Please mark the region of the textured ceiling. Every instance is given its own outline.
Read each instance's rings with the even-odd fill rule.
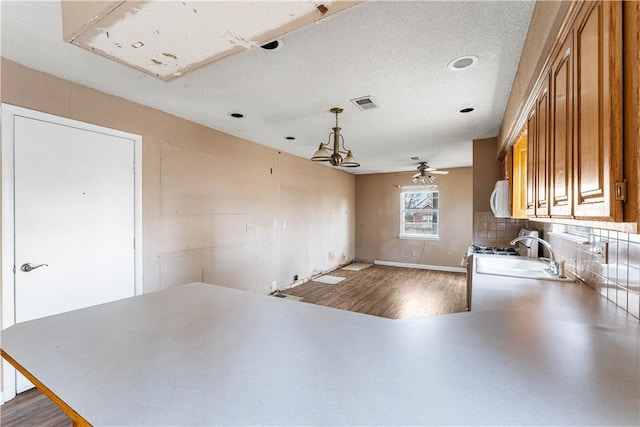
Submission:
[[[417,164],[408,158],[415,155],[438,168],[472,166],[471,140],[497,136],[533,8],[533,1],[368,1],[282,37],[280,48],[271,51],[255,48],[232,56],[169,82],[162,81],[64,42],[62,38],[60,4],[56,1],[2,1],[2,56],[27,66],[209,126],[285,152],[308,158],[327,137],[335,120],[329,109],[335,106],[345,108],[339,119],[345,142],[363,166],[345,171],[356,174],[414,170]],[[446,66],[453,58],[474,54],[480,60],[468,70],[450,71]],[[371,95],[380,108],[360,111],[349,100]],[[230,118],[229,112],[240,112],[246,116],[241,119]],[[466,106],[476,109],[466,115],[457,112]]]

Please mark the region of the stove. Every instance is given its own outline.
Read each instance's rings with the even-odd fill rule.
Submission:
[[[521,256],[516,249],[511,247],[507,248],[503,248],[491,246],[472,245],[470,248],[470,252],[473,254],[488,254],[492,255],[515,256]]]
[[[492,246],[485,246],[473,244],[474,245],[469,246],[461,261],[461,265],[465,267],[466,271],[466,284],[467,288],[466,297],[466,310],[470,312],[471,308],[472,280],[472,271],[474,267],[473,254],[480,255],[505,256],[522,256],[514,247],[503,248]]]

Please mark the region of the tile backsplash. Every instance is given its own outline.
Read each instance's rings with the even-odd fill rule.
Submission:
[[[473,238],[473,243],[479,245],[487,246],[506,247],[512,246],[508,243],[513,239],[518,236],[518,233],[521,228],[527,228],[529,221],[525,219],[501,218],[496,218],[491,211],[474,211]]]
[[[549,242],[558,260],[564,260],[566,270],[573,274],[594,290],[636,318],[640,318],[640,235],[610,230],[588,227],[574,227],[531,221],[529,227],[540,231],[541,237]],[[604,246],[606,251],[599,250]]]
[[[504,247],[509,247],[512,239],[516,237],[521,228],[538,230],[540,237],[546,240],[552,247],[557,260],[564,260],[566,270],[575,276],[602,296],[626,311],[633,316],[640,319],[640,235],[592,227],[577,227],[523,219],[496,218],[491,211],[474,211],[473,223],[473,243],[478,245]],[[606,243],[606,254],[598,255],[598,249]],[[541,256],[549,257],[549,253],[540,245]]]

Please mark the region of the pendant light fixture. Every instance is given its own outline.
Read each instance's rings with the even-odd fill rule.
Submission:
[[[332,166],[349,167],[359,167],[360,165],[354,157],[351,151],[346,149],[344,145],[344,139],[340,134],[341,129],[338,125],[338,114],[344,112],[342,108],[335,107],[329,110],[336,116],[336,122],[335,127],[332,128],[333,132],[329,134],[327,143],[320,143],[318,150],[313,155],[311,158],[312,161],[321,162],[329,161]],[[326,148],[332,146],[334,152],[331,152]]]

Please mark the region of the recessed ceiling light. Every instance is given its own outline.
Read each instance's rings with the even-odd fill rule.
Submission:
[[[285,139],[288,140],[294,140],[297,139],[293,136],[286,136]]]
[[[234,118],[242,118],[245,116],[242,113],[234,112],[230,113],[228,115]]]
[[[451,70],[457,71],[466,69],[472,66],[478,61],[478,57],[471,55],[463,56],[456,58],[448,63],[447,67]]]
[[[464,108],[458,111],[461,113],[469,113],[475,110],[473,109],[475,108],[470,107],[466,107],[468,108]]]
[[[267,50],[274,50],[279,48],[280,47],[281,47],[282,42],[278,40],[274,40],[274,41],[269,42],[260,46],[262,49]]]

